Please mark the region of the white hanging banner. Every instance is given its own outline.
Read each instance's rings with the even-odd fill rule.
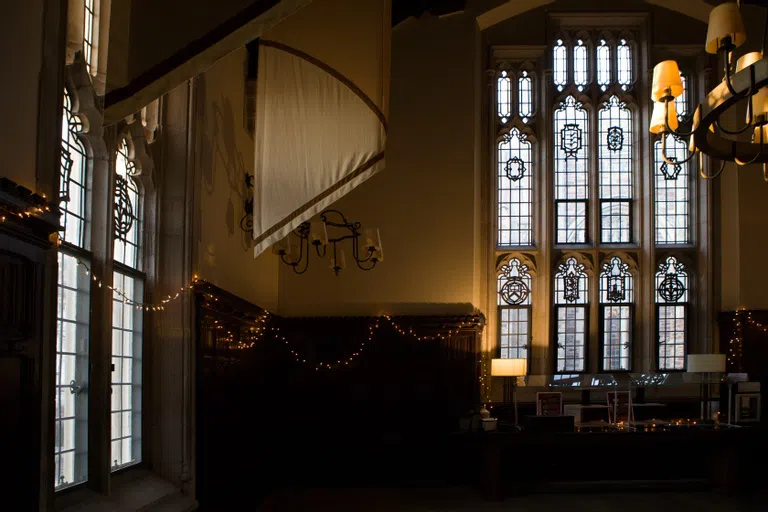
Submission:
[[[266,33],[260,41],[257,89],[253,227],[255,243],[254,255],[257,256],[302,223],[318,213],[384,167],[389,87],[389,61],[391,26],[391,0],[316,0]]]

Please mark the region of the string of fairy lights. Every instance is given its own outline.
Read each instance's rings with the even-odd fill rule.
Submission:
[[[736,311],[733,326],[732,334],[729,340],[729,347],[727,356],[727,360],[729,364],[740,372],[743,370],[743,331],[745,324],[755,329],[760,330],[765,334],[768,334],[768,326],[754,319],[751,312],[742,307]]]
[[[368,336],[360,342],[358,346],[347,355],[327,361],[312,361],[303,356],[295,346],[299,345],[288,339],[279,326],[267,326],[266,322],[272,315],[266,311],[254,321],[259,327],[254,326],[249,329],[250,334],[247,341],[240,339],[235,339],[234,334],[229,329],[221,339],[229,344],[230,349],[244,349],[253,348],[260,339],[260,333],[270,332],[275,339],[286,346],[295,362],[301,364],[312,365],[315,371],[341,369],[349,366],[362,356],[367,346],[375,343],[377,332],[382,325],[382,319],[387,321],[394,330],[402,336],[409,336],[418,341],[447,340],[460,332],[462,328],[473,325],[473,322],[461,321],[456,328],[448,329],[447,334],[439,333],[432,335],[419,335],[410,327],[404,328],[388,315],[377,317],[368,327]],[[216,321],[214,327],[217,331],[225,328]],[[483,380],[482,375],[480,381],[482,385]]]
[[[167,297],[156,303],[151,303],[136,301],[131,298],[121,288],[108,284],[104,284],[102,278],[93,273],[91,269],[86,263],[77,258],[77,265],[82,268],[87,276],[101,288],[105,286],[121,298],[123,303],[136,307],[137,310],[148,311],[165,311],[165,305],[182,297],[183,293],[192,289],[200,280],[197,275],[194,275],[192,281],[188,285],[180,287],[179,291],[174,294],[168,294]]]

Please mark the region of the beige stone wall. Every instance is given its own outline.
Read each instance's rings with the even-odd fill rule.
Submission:
[[[0,55],[0,65],[3,70],[4,79],[0,81],[0,95],[4,103],[4,121],[0,130],[0,152],[3,156],[2,170],[0,175],[13,180],[31,190],[36,191],[36,159],[38,148],[37,132],[39,79],[42,65],[43,15],[44,0],[28,0],[21,2],[10,2],[3,6],[3,29],[0,33],[0,47],[4,48]]]
[[[473,214],[478,193],[477,125],[480,118],[478,92],[480,85],[478,32],[472,15],[459,14],[443,19],[429,17],[407,20],[393,31],[390,118],[386,168],[332,206],[365,226],[380,228],[385,260],[371,272],[365,272],[355,267],[348,246],[346,252],[348,266],[337,278],[328,267],[328,261],[314,256],[306,274],[296,276],[285,264],[280,267],[280,313],[287,315],[338,315],[458,313],[472,311],[476,305],[478,273],[482,266],[475,251],[479,227]]]
[[[195,97],[196,113],[196,136],[194,146],[200,194],[200,227],[198,243],[198,273],[201,277],[230,292],[271,311],[277,308],[278,279],[277,260],[269,252],[254,260],[249,237],[240,228],[244,199],[249,193],[245,191],[244,177],[246,172],[253,174],[254,156],[253,142],[244,126],[244,86],[247,51],[243,48],[219,61],[204,74],[196,79]]]

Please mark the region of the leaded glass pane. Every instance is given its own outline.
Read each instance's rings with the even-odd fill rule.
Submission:
[[[55,383],[54,458],[54,487],[58,490],[83,482],[87,480],[88,436],[88,410],[89,302],[90,279],[78,264],[78,258],[60,251],[58,255],[57,320]]]
[[[621,86],[623,90],[627,90],[633,81],[632,64],[632,53],[630,43],[625,39],[621,39],[617,47],[617,60],[618,82]]]
[[[553,49],[553,76],[554,82],[558,89],[558,90],[562,91],[568,83],[567,72],[567,49],[563,40],[559,39],[558,38]]]
[[[532,147],[525,134],[521,134],[517,129],[512,129],[508,135],[504,135],[498,146],[498,234],[497,242],[499,247],[528,246],[533,244],[532,218],[533,214],[532,167]]]
[[[532,78],[527,71],[522,71],[518,80],[518,113],[523,123],[528,123],[534,112],[533,101],[533,91]]]
[[[119,146],[116,158],[116,164],[114,210],[114,259],[123,264],[138,270],[140,259],[141,213],[140,195],[138,187],[134,177],[135,165],[128,159],[128,145],[124,138]]]
[[[586,306],[557,306],[557,372],[580,372],[584,371],[586,337],[587,327]]]
[[[680,71],[680,77],[682,82],[683,88],[682,94],[675,98],[675,106],[679,122],[683,122],[687,117],[689,113],[688,96],[689,96],[688,89],[687,77]]]
[[[685,266],[674,257],[670,256],[660,263],[655,278],[655,298],[657,305],[658,346],[658,362],[660,370],[681,370],[685,368],[685,358],[687,330],[687,309],[689,281]]]
[[[86,200],[87,182],[87,158],[85,149],[77,134],[81,129],[80,119],[73,113],[72,99],[66,90],[64,96],[64,108],[61,131],[62,141],[59,186],[59,206],[62,213],[60,221],[63,228],[60,234],[63,241],[81,248],[85,248],[86,218],[87,204]]]
[[[597,75],[597,83],[604,92],[611,83],[611,54],[610,47],[605,39],[601,39],[596,51]]]
[[[633,276],[629,270],[629,266],[617,257],[613,257],[610,261],[604,264],[600,276],[600,296],[602,319],[601,329],[602,343],[602,352],[601,369],[606,370],[630,370],[632,331]]]
[[[632,113],[618,97],[612,96],[599,111],[599,190],[601,205],[601,243],[631,243],[631,215],[633,191],[632,128]]]
[[[554,112],[555,189],[556,217],[556,243],[585,243],[587,230],[587,209],[589,194],[588,144],[589,136],[587,114],[582,105],[572,96],[568,96]]]
[[[83,40],[84,58],[88,72],[93,75],[92,63],[93,61],[94,33],[94,21],[95,17],[94,10],[94,0],[85,0],[84,9],[84,36]]]
[[[502,71],[501,74],[497,80],[497,114],[501,123],[506,123],[511,116],[512,109],[511,102],[511,80],[506,71]]]
[[[114,271],[112,343],[112,360],[113,368],[111,381],[112,385],[111,402],[111,468],[115,470],[141,461],[142,432],[141,428],[142,406],[142,330],[143,312],[134,303],[143,301],[143,280]]]
[[[669,164],[662,159],[662,143],[660,138],[655,144],[654,181],[654,208],[655,230],[655,243],[659,245],[686,244],[690,243],[690,219],[691,213],[689,163]],[[683,161],[689,155],[686,142],[672,135],[667,133],[667,158],[672,161]]]
[[[579,91],[583,91],[589,80],[588,75],[588,50],[584,40],[579,39],[573,49],[573,57],[574,83],[576,84]]]

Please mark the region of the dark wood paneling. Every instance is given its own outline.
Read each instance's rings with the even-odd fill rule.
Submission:
[[[263,496],[277,486],[307,483],[314,485],[365,485],[408,482],[434,477],[439,468],[439,440],[458,428],[459,417],[477,404],[479,398],[478,365],[479,335],[485,322],[481,316],[455,317],[394,317],[395,323],[422,336],[447,335],[443,338],[419,340],[397,332],[384,317],[281,318],[271,314],[265,324],[259,320],[263,311],[209,285],[200,286],[197,296],[198,354],[197,497],[202,506],[225,506],[221,499],[242,499],[243,494]],[[355,353],[378,321],[373,338],[349,366],[342,363]],[[318,361],[331,362],[339,368],[316,370]],[[236,349],[238,342],[252,344],[250,348]],[[306,363],[296,362],[293,351]]]

